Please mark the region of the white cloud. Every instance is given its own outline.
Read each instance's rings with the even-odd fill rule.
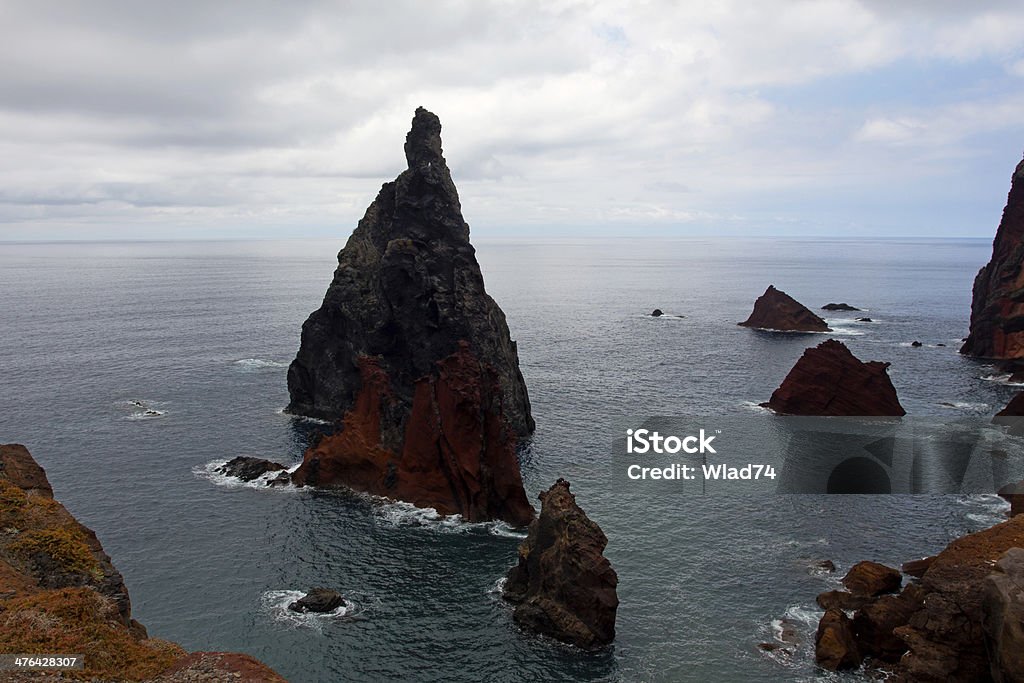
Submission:
[[[255,2],[243,6],[196,1],[171,5],[109,2],[0,4],[0,238],[47,234],[47,230],[81,224],[84,237],[99,223],[208,228],[232,235],[268,225],[286,235],[352,227],[378,187],[403,168],[402,141],[414,107],[423,104],[442,116],[446,152],[472,225],[513,226],[519,221],[691,223],[756,211],[765,192],[854,191],[862,177],[864,193],[877,191],[879,176],[900,174],[921,158],[963,158],[977,134],[1024,131],[1017,115],[1021,99],[984,81],[964,80],[958,93],[920,105],[870,93],[887,91],[886,70],[904,65],[989,64],[1021,76],[1024,10],[1015,3],[805,1],[691,3],[618,1],[389,3]],[[851,105],[814,97],[814,87],[841,78],[862,78],[860,98]],[[789,221],[803,210],[797,204],[774,220]]]

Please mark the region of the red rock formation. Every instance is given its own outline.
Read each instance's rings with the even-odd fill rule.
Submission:
[[[893,593],[899,591],[902,583],[902,576],[898,570],[876,562],[862,561],[854,565],[844,577],[842,581],[845,587],[853,594],[873,597],[888,593]]]
[[[292,480],[298,485],[339,485],[432,508],[443,514],[459,514],[469,521],[499,519],[524,527],[535,515],[525,495],[514,446],[515,440],[502,419],[500,388],[492,370],[477,360],[467,342],[461,342],[456,353],[437,363],[437,372],[420,378],[416,383],[400,453],[382,446],[382,426],[390,423],[387,417],[402,408],[391,389],[389,379],[373,358],[360,358],[362,388],[351,411],[343,419],[341,429],[309,449]]]
[[[607,539],[599,526],[587,517],[577,504],[567,481],[560,479],[547,492],[539,494],[542,505],[540,516],[531,523],[527,539],[519,547],[519,562],[509,572],[503,591],[504,598],[515,604],[514,620],[521,626],[586,649],[594,649],[611,643],[615,636],[615,621],[618,603],[616,574],[603,554]]]
[[[1024,358],[1024,160],[1018,164],[1012,177],[1010,191],[995,238],[990,262],[980,270],[974,282],[970,333],[960,352],[974,356],[1011,361]]]
[[[996,493],[1011,505],[1010,514],[1011,518],[1024,512],[1024,481],[1008,484],[1000,488]]]
[[[993,571],[986,579],[983,601],[984,622],[986,649],[990,654],[990,671],[994,681],[1002,682],[1024,681],[1024,548],[1011,548],[1001,557]]]
[[[813,416],[902,416],[906,414],[898,399],[895,389],[886,371],[890,364],[876,361],[861,362],[842,343],[835,340],[827,340],[816,347],[807,349],[768,402],[762,405],[782,414]]]
[[[1008,426],[1008,433],[1019,436],[1024,434],[1024,392],[1018,392],[1009,402],[1006,407],[997,413],[992,420],[993,424],[998,424]]]
[[[1018,573],[1016,564],[1004,566],[993,573],[995,563],[1011,549],[1024,546],[1024,519],[1023,515],[985,530],[956,539],[927,563],[919,584],[910,584],[898,595],[883,595],[859,606],[851,625],[855,646],[858,653],[896,664],[893,680],[908,682],[978,682],[994,680],[1017,680],[1021,630],[1015,616],[1007,620],[1008,615],[1020,615],[1019,584],[1010,587]],[[836,655],[830,650],[824,654],[831,662]]]
[[[0,651],[30,654],[77,653],[84,656],[85,670],[79,673],[91,680],[185,682],[203,680],[240,680],[285,683],[272,669],[247,655],[232,653],[187,653],[177,644],[148,637],[145,628],[132,618],[129,594],[121,577],[95,535],[55,500],[45,472],[22,445],[0,445],[0,526],[6,529],[0,541]],[[8,671],[2,680],[42,681],[37,673],[15,674]],[[53,675],[52,680],[64,680],[62,675]]]
[[[828,609],[820,621],[816,632],[815,643],[815,657],[818,664],[824,668],[834,671],[857,668],[860,664],[862,658],[853,635],[852,623],[842,610],[833,608]]]
[[[831,332],[825,321],[784,292],[770,285],[762,296],[757,299],[752,312],[747,320],[737,324],[744,326],[778,331],[819,332]]]

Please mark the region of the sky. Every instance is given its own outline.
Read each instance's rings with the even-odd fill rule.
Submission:
[[[444,151],[473,234],[490,237],[615,235],[860,236],[992,237],[999,220],[1013,170],[1024,152],[1024,3],[945,0],[808,0],[692,2],[585,1],[277,2],[0,0],[0,240],[101,239],[290,238],[347,236],[379,189],[406,167],[402,147],[415,107],[423,105],[441,117]]]

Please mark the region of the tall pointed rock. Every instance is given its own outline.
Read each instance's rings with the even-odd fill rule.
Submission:
[[[970,333],[960,352],[979,357],[1012,361],[1024,359],[1024,160],[1017,165],[1013,175],[1007,202],[994,240],[992,257],[989,263],[980,270],[974,281]]]
[[[503,312],[485,290],[455,186],[442,153],[439,118],[418,107],[404,145],[408,166],[393,182],[385,183],[339,254],[339,264],[321,307],[304,322],[299,353],[288,369],[289,412],[339,422],[339,429],[308,451],[293,478],[299,485],[343,485],[474,519],[500,519],[525,525],[534,515],[522,485],[514,444],[534,431],[529,398]]]

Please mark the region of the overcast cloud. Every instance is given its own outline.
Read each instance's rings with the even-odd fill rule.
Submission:
[[[346,236],[380,187],[404,167],[402,144],[415,106],[424,105],[442,118],[445,151],[474,234],[772,234],[992,236],[1004,203],[1011,173],[1024,150],[1024,5],[1018,2],[840,0],[759,2],[208,2],[51,2],[0,2],[0,239]]]

